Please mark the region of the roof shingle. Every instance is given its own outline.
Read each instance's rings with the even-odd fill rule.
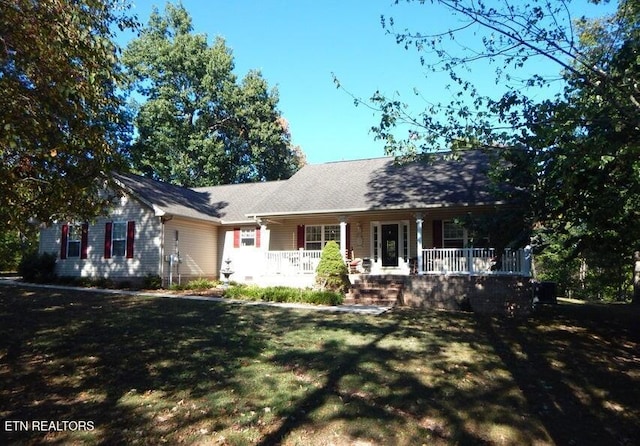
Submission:
[[[481,151],[470,151],[462,154],[459,161],[440,155],[435,156],[433,162],[414,162],[400,165],[391,157],[335,162],[305,166],[289,179],[280,181],[226,185],[189,189],[130,174],[117,174],[115,178],[140,198],[165,214],[176,215],[221,223],[251,222],[255,217],[283,215],[381,210],[421,209],[439,206],[490,204],[498,202],[487,174],[490,164],[489,156]]]

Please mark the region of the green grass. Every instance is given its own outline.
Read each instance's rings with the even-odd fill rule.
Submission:
[[[1,286],[0,291],[0,433],[1,443],[40,444],[323,444],[400,445],[427,444],[631,444],[640,437],[640,368],[638,310],[627,305],[603,306],[565,304],[546,309],[528,321],[480,317],[471,314],[398,309],[377,317],[171,299],[106,296],[88,291],[57,291]],[[5,432],[5,420],[91,420],[96,428],[88,432]]]

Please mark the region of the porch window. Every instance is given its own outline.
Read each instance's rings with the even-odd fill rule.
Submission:
[[[467,247],[486,248],[490,245],[488,236],[479,234],[474,234],[455,222],[456,221],[443,221],[443,248],[463,248]]]
[[[405,262],[408,262],[409,250],[409,239],[408,241],[409,235],[409,230],[408,225],[404,224],[402,225],[403,245],[403,257]]]
[[[453,221],[443,221],[443,248],[463,248],[465,245],[465,230],[462,226],[457,224]]]
[[[340,239],[340,225],[307,225],[305,228],[305,250],[321,250],[327,242],[332,240],[338,242]]]
[[[373,249],[374,261],[377,262],[378,260],[379,254],[378,250],[379,242],[379,227],[377,224],[373,226]]]

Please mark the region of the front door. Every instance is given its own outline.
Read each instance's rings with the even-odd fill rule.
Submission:
[[[381,241],[382,267],[398,267],[398,224],[383,224],[381,227]]]

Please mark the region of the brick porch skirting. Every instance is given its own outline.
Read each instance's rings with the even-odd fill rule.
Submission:
[[[530,313],[532,309],[533,287],[530,278],[519,276],[504,276],[500,275],[490,276],[450,275],[424,275],[420,276],[404,276],[404,287],[401,305],[413,307],[449,309],[453,310],[464,309],[484,314],[501,314],[509,316],[525,316]]]

